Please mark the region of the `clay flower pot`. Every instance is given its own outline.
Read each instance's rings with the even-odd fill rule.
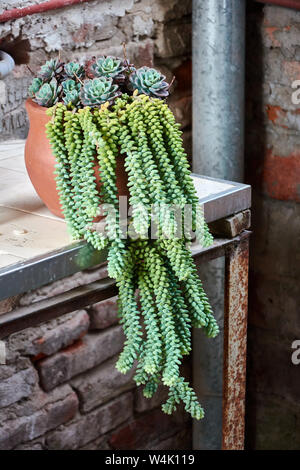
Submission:
[[[38,195],[53,214],[59,217],[63,218],[54,175],[56,161],[51,149],[49,141],[46,135],[45,125],[52,118],[46,114],[47,108],[38,105],[28,98],[25,104],[30,124],[29,132],[25,147],[25,162],[27,171],[31,181]],[[117,169],[116,167],[118,196],[129,196],[127,185],[127,175],[124,168],[124,159],[121,157],[117,159]],[[95,173],[98,190],[101,185],[101,179],[99,175],[99,166],[95,163]]]

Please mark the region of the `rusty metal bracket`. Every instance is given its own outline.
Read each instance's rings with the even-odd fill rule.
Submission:
[[[246,354],[247,330],[248,285],[249,241],[249,237],[241,237],[240,243],[231,245],[227,252],[225,259],[225,301],[224,324],[224,354],[223,377],[223,416],[222,439],[222,448],[225,450],[240,450],[244,448],[245,389],[246,381]]]

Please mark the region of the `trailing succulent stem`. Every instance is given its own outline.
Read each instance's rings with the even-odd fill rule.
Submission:
[[[190,205],[193,229],[203,245],[210,244],[212,240],[199,207],[179,129],[168,106],[160,99],[138,94],[117,96],[111,105],[111,99],[115,91],[111,76],[120,76],[124,72],[122,62],[108,60],[95,63],[94,72],[99,75],[105,72],[109,78],[96,78],[88,83],[82,92],[84,101],[92,106],[71,111],[67,98],[64,105],[61,101],[48,111],[52,118],[47,125],[47,133],[57,160],[56,175],[61,204],[72,236],[77,239],[83,237],[98,250],[108,246],[108,268],[110,276],[115,277],[119,292],[119,314],[126,338],[124,348],[117,363],[117,369],[124,373],[136,365],[135,382],[144,385],[144,395],[149,398],[154,394],[160,381],[169,388],[169,396],[162,409],[167,413],[172,413],[181,401],[193,418],[201,419],[204,413],[193,390],[180,373],[180,367],[183,357],[191,352],[191,327],[200,327],[210,338],[217,335],[218,327],[200,280],[187,244],[191,239],[190,233],[176,233],[177,224],[175,215],[169,207],[174,204],[182,217],[186,204]],[[116,168],[118,159],[123,159],[128,178],[128,186],[130,193],[130,203],[133,208],[130,229],[135,236],[124,238],[120,226],[116,185]],[[147,70],[131,79],[141,89],[152,83],[152,94],[159,96],[159,85],[164,95],[165,85],[161,76],[153,74],[147,77]],[[102,233],[94,230],[94,220],[99,214],[101,204],[106,218],[106,225]],[[72,77],[63,84],[64,93],[78,92],[79,87]],[[147,238],[153,222],[156,226],[156,237]],[[95,171],[99,171],[102,186],[97,186]],[[70,65],[66,71],[70,77],[77,72]],[[99,108],[94,105],[106,101]]]

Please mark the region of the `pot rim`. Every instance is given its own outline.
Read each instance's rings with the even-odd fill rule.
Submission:
[[[28,107],[32,108],[37,111],[44,112],[42,113],[47,112],[45,111],[50,108],[44,107],[38,104],[31,99],[33,98],[27,98],[25,102],[25,106]]]

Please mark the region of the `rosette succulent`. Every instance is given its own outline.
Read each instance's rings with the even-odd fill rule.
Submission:
[[[165,76],[155,69],[144,66],[138,69],[131,74],[129,78],[130,86],[131,90],[137,89],[139,93],[158,98],[164,98],[168,96],[169,84],[165,80]]]
[[[63,70],[63,64],[57,59],[51,59],[45,63],[41,68],[39,74],[44,80],[50,80],[54,77],[58,76]]]
[[[70,62],[64,65],[64,73],[66,77],[73,78],[80,78],[78,79],[84,78],[85,72],[84,66],[81,65],[75,62]]]
[[[40,78],[34,78],[31,84],[28,89],[30,98],[31,97],[32,99],[39,90],[43,84],[43,80]]]
[[[62,81],[63,96],[63,100],[66,105],[75,105],[75,106],[80,102],[80,98],[79,93],[81,88],[81,84],[74,81],[74,80],[70,79],[63,82]]]
[[[145,66],[138,69],[125,58],[109,56],[102,56],[98,58],[94,57],[83,65],[76,62],[62,63],[59,58],[49,60],[41,67],[38,77],[33,80],[29,88],[29,96],[43,106],[49,107],[58,101],[62,102],[69,107],[83,108],[84,106],[97,107],[106,102],[111,105],[117,96],[131,95],[135,89],[140,94],[162,99],[168,97],[170,85],[165,80],[165,76],[156,70]],[[47,82],[50,86],[44,87]],[[57,82],[52,82],[53,78]]]
[[[49,83],[44,83],[35,94],[33,98],[35,102],[41,106],[45,107],[49,107],[52,106],[57,103],[59,96],[60,91],[61,93],[61,85],[58,85],[57,79],[53,78],[52,79]]]
[[[205,415],[193,389],[180,373],[180,365],[184,356],[190,353],[192,346],[192,327],[202,328],[208,337],[216,337],[219,329],[198,275],[189,247],[191,236],[187,221],[201,246],[208,246],[213,240],[206,225],[190,172],[179,127],[172,112],[163,99],[168,95],[169,86],[163,75],[154,69],[143,67],[137,70],[125,60],[111,57],[101,57],[83,68],[75,63],[61,64],[57,61],[48,61],[42,70],[43,76],[34,80],[30,88],[31,95],[38,104],[50,108],[45,111],[50,118],[45,127],[57,162],[55,176],[61,207],[71,235],[76,240],[83,238],[97,250],[108,249],[108,275],[116,280],[119,296],[119,314],[126,338],[123,350],[115,367],[124,374],[136,366],[134,379],[137,385],[144,385],[143,395],[151,399],[161,381],[169,389],[169,395],[161,409],[170,415],[181,401],[193,418],[200,419]],[[132,216],[125,239],[120,224],[117,165],[120,158],[124,162]],[[105,217],[104,232],[96,229],[94,222],[101,206]],[[99,164],[100,186],[95,176],[95,164]],[[190,209],[190,221],[184,219],[186,204]],[[155,225],[154,239],[147,236],[153,229]],[[179,221],[177,207],[183,218]],[[181,234],[178,239],[178,228]]]
[[[123,72],[125,71],[126,66],[121,58],[117,58],[110,56],[98,58],[95,63],[92,64],[91,69],[92,72],[95,77],[103,77],[112,78],[118,80],[125,80],[125,76]]]
[[[86,80],[83,85],[81,89],[80,94],[81,101],[83,105],[92,107],[99,106],[106,102],[112,102],[121,94],[119,90],[117,85],[113,84],[112,78],[99,77],[91,80]]]

